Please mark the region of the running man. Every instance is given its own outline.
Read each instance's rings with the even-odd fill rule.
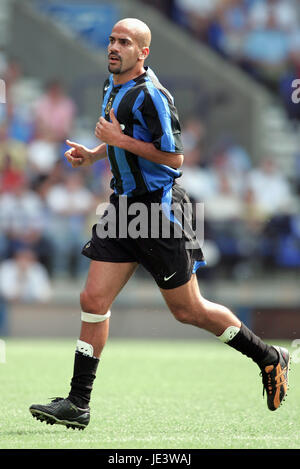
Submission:
[[[86,285],[80,296],[81,312],[81,330],[75,353],[74,368],[70,392],[67,398],[56,398],[47,405],[31,405],[30,411],[34,417],[51,424],[62,424],[67,427],[83,429],[88,425],[90,418],[90,398],[100,356],[108,337],[110,309],[116,297],[140,264],[150,272],[158,286],[171,312],[177,320],[209,331],[222,341],[253,360],[260,368],[264,389],[267,394],[267,405],[270,410],[277,410],[286,394],[289,362],[289,353],[285,348],[266,344],[243,324],[227,307],[213,303],[203,298],[199,290],[196,274],[197,268],[205,263],[200,246],[195,242],[192,250],[187,248],[188,234],[181,237],[175,236],[176,219],[165,209],[160,216],[169,219],[171,227],[169,239],[163,238],[161,230],[158,237],[135,238],[127,236],[99,237],[96,224],[93,228],[92,239],[83,247],[83,254],[91,259]],[[74,142],[67,141],[70,147],[65,156],[74,168],[90,165],[99,160],[108,156],[112,173],[110,204],[115,208],[118,217],[121,205],[126,198],[129,207],[136,202],[143,203],[147,208],[156,203],[169,207],[175,202],[181,206],[189,200],[183,188],[176,183],[184,157],[181,141],[179,120],[172,96],[160,83],[153,71],[143,64],[149,54],[151,33],[147,25],[140,20],[128,18],[116,23],[109,38],[108,53],[108,68],[110,75],[103,87],[102,114],[95,128],[95,134],[102,143],[92,150]],[[193,224],[192,214],[188,224]]]

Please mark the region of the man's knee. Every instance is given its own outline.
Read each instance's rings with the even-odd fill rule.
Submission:
[[[106,314],[110,306],[110,305],[107,304],[107,301],[104,295],[100,294],[96,294],[85,289],[81,292],[80,297],[80,302],[82,311],[87,313],[98,314]]]
[[[171,310],[176,320],[184,324],[190,324],[192,318],[190,312],[183,308],[184,309],[178,308],[176,308]]]
[[[175,305],[170,307],[171,312],[178,321],[184,324],[188,324],[195,325],[199,327],[205,327],[206,322],[207,312],[205,305],[200,302],[194,305]]]

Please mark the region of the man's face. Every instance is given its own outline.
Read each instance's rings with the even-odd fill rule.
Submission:
[[[127,72],[131,70],[136,66],[139,61],[139,58],[142,52],[133,34],[125,28],[121,26],[117,26],[113,29],[109,38],[108,53],[108,69],[110,73],[117,74],[121,74]]]

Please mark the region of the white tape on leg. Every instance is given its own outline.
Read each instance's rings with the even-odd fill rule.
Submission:
[[[87,313],[82,311],[81,314],[81,320],[85,322],[94,323],[102,322],[108,319],[111,315],[111,311],[109,310],[106,314],[102,315],[90,313]]]

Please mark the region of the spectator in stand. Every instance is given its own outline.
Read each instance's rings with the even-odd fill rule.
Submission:
[[[72,274],[76,276],[80,275],[88,264],[80,249],[86,241],[86,221],[92,209],[96,207],[93,195],[85,186],[81,175],[77,171],[73,171],[65,176],[65,180],[63,184],[57,184],[50,188],[46,196],[46,201],[50,211],[49,216],[49,233],[54,243],[54,248],[53,268],[55,273],[59,275]],[[72,270],[72,263],[75,259],[75,265]]]
[[[207,217],[209,221],[231,222],[242,219],[243,209],[244,207],[243,202],[239,196],[234,192],[228,176],[225,170],[218,173],[218,189],[214,196],[210,197],[205,203],[205,212]]]
[[[0,48],[0,75],[2,78],[5,74],[7,69],[7,58],[4,50],[1,46]]]
[[[197,165],[201,165],[202,161],[203,145],[203,141],[205,134],[205,128],[201,120],[196,116],[190,116],[186,121],[183,127],[182,132],[182,141],[185,152],[185,161],[187,161],[189,166]]]
[[[2,253],[0,249],[0,253],[4,258],[12,257],[20,245],[25,245],[35,252],[39,259],[48,267],[52,255],[50,242],[46,234],[46,226],[47,215],[43,202],[37,193],[30,189],[27,181],[24,176],[19,184],[13,187],[9,192],[5,192],[0,195],[0,217],[1,235],[0,246],[2,245]]]
[[[247,186],[248,190],[252,191],[254,200],[258,205],[266,218],[282,213],[289,213],[295,207],[295,199],[289,181],[271,158],[265,158],[259,167],[251,170],[248,175],[248,181]]]
[[[22,67],[18,61],[13,59],[8,62],[6,71],[4,77],[6,88],[5,120],[8,128],[8,134],[11,139],[27,143],[33,138],[33,128],[32,107],[33,101],[40,92],[36,82],[32,83],[32,79],[23,75]]]
[[[208,41],[210,45],[228,59],[234,61],[239,62],[242,52],[244,38],[247,31],[248,17],[248,2],[244,0],[223,0],[216,9],[209,28]]]
[[[27,159],[28,165],[27,172],[28,176],[33,183],[39,180],[44,177],[50,176],[60,158],[59,151],[56,143],[44,140],[38,139],[32,141],[28,146],[28,155]]]
[[[23,173],[14,166],[10,155],[4,155],[0,160],[0,194],[6,192],[14,191],[22,182],[24,177]]]
[[[194,36],[202,40],[207,40],[207,36],[210,24],[213,16],[217,7],[223,0],[175,0],[174,5],[174,13],[175,21],[182,25],[192,32]]]
[[[182,176],[178,179],[178,183],[187,188],[191,200],[198,202],[202,202],[213,195],[215,191],[215,179],[213,174],[210,169],[205,167],[203,144],[203,140],[205,136],[205,128],[201,120],[196,116],[190,116],[183,125],[182,134],[182,140],[185,156],[183,166],[182,168],[183,172]]]
[[[280,78],[287,69],[289,38],[287,31],[278,28],[278,24],[275,15],[271,12],[268,16],[266,22],[259,28],[250,30],[246,36],[243,49],[243,55],[242,64],[245,69],[252,74],[252,76],[263,83],[274,91],[277,91]]]
[[[36,138],[38,139],[55,142],[62,142],[70,135],[76,113],[75,105],[72,99],[65,94],[62,84],[57,79],[49,83],[46,88],[46,91],[37,102],[35,108],[35,118]]]
[[[0,162],[3,162],[6,156],[9,155],[10,159],[11,165],[15,170],[24,171],[27,163],[27,147],[25,143],[14,139],[10,137],[9,132],[9,126],[5,121],[0,127]]]
[[[214,177],[215,192],[210,197],[205,200],[206,210],[207,216],[216,219],[224,220],[229,219],[236,219],[240,220],[243,207],[242,197],[247,173],[251,166],[250,159],[244,148],[228,137],[224,137],[218,143],[214,152],[211,157],[210,170]]]
[[[8,61],[4,75],[4,79],[6,88],[6,110],[7,114],[6,118],[9,123],[13,117],[14,101],[14,89],[18,84],[22,76],[22,71],[19,61],[12,59]]]
[[[221,155],[221,161],[223,158],[223,165],[229,182],[233,192],[239,197],[241,197],[243,193],[246,179],[248,172],[251,168],[252,164],[250,156],[242,145],[235,141],[230,137],[226,137],[222,142],[223,148],[223,152]],[[214,170],[218,172],[216,167]]]
[[[264,29],[268,26],[270,15],[274,20],[275,28],[282,31],[292,32],[296,30],[299,26],[298,16],[295,2],[290,0],[268,0],[260,1],[255,0],[250,6],[249,13],[249,25],[251,29]]]
[[[25,248],[23,248],[16,251],[14,258],[2,262],[0,266],[0,297],[9,302],[41,302],[43,303],[49,301],[51,294],[51,284],[45,267],[38,262],[34,253],[34,252]]]

